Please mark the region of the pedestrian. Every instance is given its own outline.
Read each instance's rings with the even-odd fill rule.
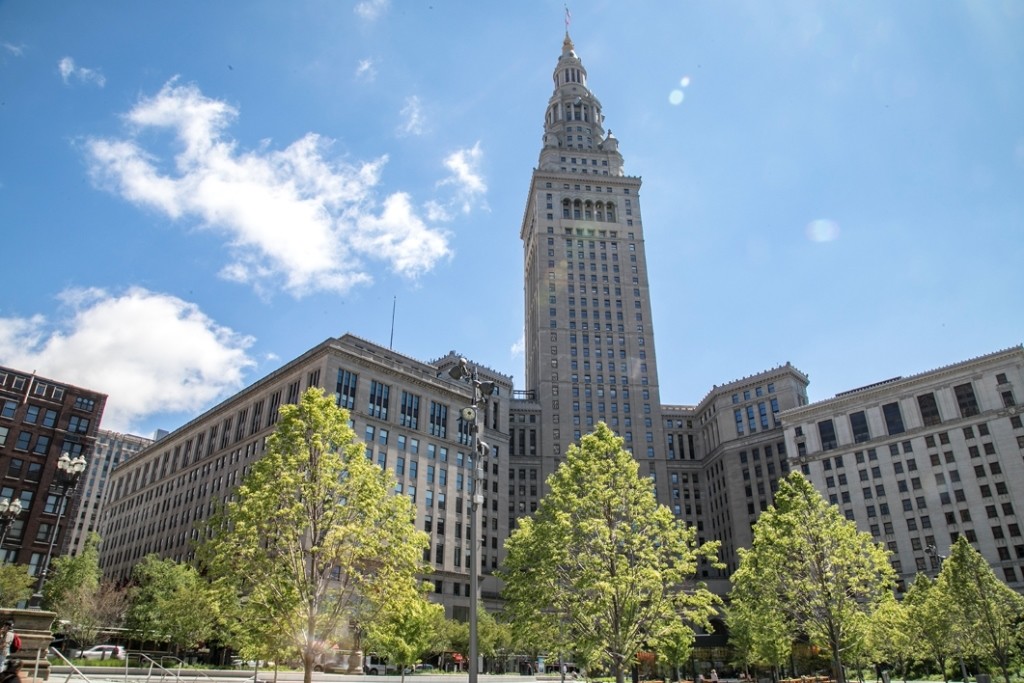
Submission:
[[[711,683],[717,683],[719,682],[719,678],[717,673],[715,669],[711,669],[710,674],[710,679]]]
[[[19,683],[21,679],[20,677],[20,673],[22,665],[22,661],[18,659],[9,659],[6,664],[5,668],[0,673],[0,683]]]
[[[704,677],[702,673],[697,673],[696,683],[704,683]]]
[[[14,625],[13,621],[9,619],[0,624],[0,672],[5,672],[5,665],[7,660],[11,654],[11,646],[15,638]]]

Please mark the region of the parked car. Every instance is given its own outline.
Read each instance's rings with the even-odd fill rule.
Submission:
[[[426,663],[420,663],[415,665],[415,672],[432,672],[436,669],[432,664]]]
[[[71,653],[71,659],[91,659],[95,660],[108,659],[115,659],[124,660],[126,656],[126,651],[122,646],[116,645],[97,645],[85,650],[73,650]]]

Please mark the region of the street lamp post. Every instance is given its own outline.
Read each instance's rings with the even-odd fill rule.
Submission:
[[[15,520],[22,511],[22,502],[18,499],[9,499],[5,498],[0,500],[0,553],[2,553],[2,547],[6,539],[9,530]],[[1,562],[6,560],[5,552],[0,559]]]
[[[466,358],[460,358],[458,363],[449,370],[449,376],[456,380],[468,381],[472,386],[472,404],[462,409],[460,416],[469,428],[472,451],[474,455],[472,489],[472,495],[469,505],[469,521],[471,532],[469,643],[469,658],[468,683],[478,683],[478,639],[477,635],[480,561],[478,554],[480,530],[477,526],[478,511],[484,504],[483,486],[486,473],[486,459],[490,451],[490,446],[478,437],[481,426],[481,406],[485,406],[487,399],[494,391],[495,383],[490,381],[480,381],[475,367],[470,369]]]
[[[29,606],[33,608],[40,608],[43,588],[45,584],[54,547],[59,531],[59,527],[69,493],[73,491],[87,466],[87,460],[80,455],[72,459],[68,453],[64,451],[57,462],[56,482],[59,492],[56,523],[51,533],[47,553],[38,575],[39,576],[35,592],[32,596]]]

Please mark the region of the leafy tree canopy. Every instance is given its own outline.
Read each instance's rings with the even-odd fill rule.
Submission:
[[[621,683],[625,672],[645,643],[656,641],[684,622],[708,627],[718,599],[694,579],[700,561],[715,562],[717,543],[698,544],[695,530],[674,517],[669,509],[657,504],[651,481],[639,476],[637,463],[613,432],[603,423],[569,450],[566,460],[547,481],[549,491],[532,517],[522,519],[506,543],[507,555],[503,573],[508,610],[515,620],[544,622],[548,630],[561,629],[574,651],[587,657],[599,651]]]
[[[29,574],[29,569],[26,565],[14,564],[2,564],[0,568],[0,605],[13,606],[22,601],[27,600],[31,597],[36,579]]]
[[[845,681],[842,663],[843,651],[860,646],[866,619],[881,599],[891,592],[895,578],[886,550],[874,542],[869,534],[857,531],[855,523],[845,518],[836,507],[829,504],[798,471],[781,480],[772,506],[760,516],[754,527],[754,539],[751,549],[740,551],[740,567],[733,576],[733,602],[746,603],[741,615],[775,614],[781,616],[765,637],[777,640],[800,632],[831,652],[834,675],[840,683]]]
[[[258,459],[221,516],[210,529],[210,540],[199,550],[205,566],[217,582],[219,595],[236,595],[244,622],[256,629],[263,627],[288,635],[302,659],[307,683],[319,656],[340,639],[350,622],[370,622],[381,605],[393,604],[418,592],[416,575],[421,569],[422,551],[429,539],[414,527],[415,511],[409,498],[395,495],[391,474],[369,461],[348,422],[348,414],[319,388],[309,388],[296,405],[281,406],[276,431],[267,439],[265,455]]]
[[[1024,599],[995,575],[990,565],[970,544],[965,537],[960,536],[951,548],[949,557],[944,561],[937,584],[938,591],[947,598],[947,607],[957,615],[957,621],[963,628],[960,634],[972,650],[1000,670],[1006,683],[1010,682],[1012,663],[1020,648],[1020,626],[1024,618]]]
[[[209,586],[194,567],[150,554],[133,569],[134,587],[131,594],[127,617],[128,626],[147,639],[168,642],[178,650],[195,647],[213,636],[218,613]]]

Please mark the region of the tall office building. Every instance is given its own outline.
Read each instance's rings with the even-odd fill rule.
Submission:
[[[654,336],[640,201],[640,177],[626,175],[616,139],[605,127],[605,117],[599,100],[588,86],[588,75],[567,32],[553,75],[553,91],[544,113],[544,135],[538,165],[533,174],[520,234],[524,249],[526,378],[525,397],[514,406],[514,453],[541,455],[531,466],[542,480],[556,468],[568,447],[602,420],[620,435],[641,462],[642,473],[653,477],[661,497],[667,496],[668,484]]]
[[[70,525],[71,535],[67,554],[76,555],[83,550],[90,534],[99,532],[99,521],[102,502],[108,480],[113,469],[153,443],[153,439],[99,429],[89,460],[89,465],[79,485],[80,498],[75,518]]]

